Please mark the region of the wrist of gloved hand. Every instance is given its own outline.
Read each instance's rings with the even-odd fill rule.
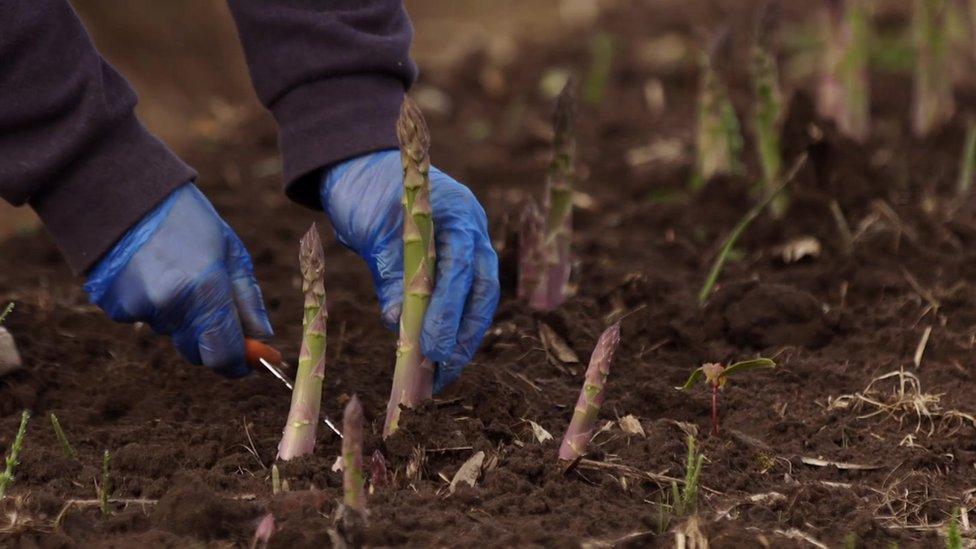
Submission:
[[[498,261],[489,238],[485,211],[469,189],[434,167],[430,167],[431,193],[437,259],[434,289],[424,323],[421,342],[425,356],[436,362],[435,391],[440,390],[455,380],[474,354],[491,322],[499,298]],[[320,195],[324,209],[332,222],[338,240],[363,258],[371,271],[384,325],[395,330],[399,317],[403,291],[402,198],[402,168],[398,150],[388,150],[363,155],[340,163],[323,173],[320,184]]]
[[[146,322],[155,332],[172,337],[175,346],[188,361],[205,365],[229,377],[240,377],[250,372],[244,361],[244,336],[266,339],[273,335],[248,253],[235,233],[220,217],[209,202],[191,182],[175,191],[126,233],[88,273],[85,288],[90,300],[101,308],[114,320],[121,322]]]

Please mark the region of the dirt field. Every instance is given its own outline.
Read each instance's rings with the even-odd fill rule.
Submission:
[[[726,21],[747,30],[749,10],[711,11],[696,3],[668,1],[651,7],[637,1],[604,14],[596,28],[614,40],[614,61],[603,101],[581,107],[579,137],[581,182],[574,238],[578,294],[556,313],[537,315],[515,299],[514,239],[508,219],[528,195],[540,193],[547,161],[549,100],[539,86],[553,68],[587,73],[591,33],[573,33],[548,48],[495,48],[426,74],[415,95],[427,94],[435,164],[471,185],[486,206],[502,256],[503,301],[481,351],[460,381],[426,408],[405,415],[403,429],[384,443],[379,437],[392,371],[394,338],[379,325],[367,271],[358,259],[327,238],[330,332],[324,413],[335,420],[353,392],[363,400],[370,427],[368,450],[380,449],[397,475],[397,483],[371,495],[366,545],[575,546],[581,543],[671,547],[687,520],[661,511],[671,489],[663,477],[684,477],[687,433],[695,434],[704,457],[698,524],[712,547],[938,547],[953,508],[976,505],[976,409],[972,365],[976,359],[976,200],[957,201],[953,194],[964,135],[963,115],[928,141],[908,138],[911,76],[892,63],[872,75],[874,136],[864,147],[844,139],[814,114],[804,56],[791,53],[811,26],[801,4],[789,4],[782,62],[793,94],[783,136],[787,163],[805,150],[810,156],[791,189],[792,208],[781,221],[763,215],[745,234],[704,308],[695,298],[721,240],[755,201],[752,177],[716,179],[698,194],[688,193],[697,74],[693,60],[697,26]],[[0,503],[0,547],[249,545],[258,518],[271,509],[279,523],[271,547],[319,547],[328,541],[332,512],[341,499],[341,475],[331,471],[340,441],[323,429],[314,456],[280,466],[291,491],[272,497],[269,470],[288,408],[288,393],[266,374],[233,383],[182,362],[168,344],[139,327],[113,325],[90,305],[43,234],[14,237],[1,246],[0,302],[18,302],[9,321],[29,368],[0,380],[0,451],[6,453],[24,407],[34,411],[11,496]],[[251,250],[281,347],[293,362],[298,354],[300,303],[296,242],[315,216],[287,202],[279,191],[274,132],[265,117],[245,113],[196,146],[188,158],[201,171],[201,185]],[[622,317],[622,344],[610,375],[602,420],[638,416],[646,435],[627,435],[614,423],[595,438],[590,460],[566,474],[555,460],[556,442],[537,442],[528,419],[560,437],[572,412],[584,366],[551,358],[538,338],[541,323],[549,326],[585,361],[607,320]],[[674,390],[701,363],[759,356],[776,357],[780,369],[737,378],[722,392],[722,435],[708,437],[710,394],[701,386],[687,394]],[[734,100],[743,120],[751,108],[746,33],[739,33],[731,67]],[[473,488],[446,489],[457,469],[477,450],[498,461]],[[799,236],[814,236],[824,248],[818,257],[784,264],[777,248]],[[111,451],[111,513],[104,518],[93,503],[103,449]],[[56,412],[79,456],[65,458],[46,418]],[[835,200],[855,236],[847,254],[829,204]],[[965,80],[956,90],[962,112],[976,109],[976,90]],[[405,469],[422,454],[422,478],[407,482]],[[665,105],[650,107],[644,90],[661,86]],[[428,101],[433,88],[450,100],[442,113]],[[884,29],[904,28],[903,13],[884,17]],[[747,151],[750,175],[758,173],[750,141]]]

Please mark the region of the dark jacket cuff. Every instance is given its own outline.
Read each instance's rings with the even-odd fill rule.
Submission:
[[[92,144],[92,148],[76,161],[70,173],[56,185],[33,196],[29,202],[42,220],[73,271],[78,275],[89,269],[135,224],[176,188],[197,176],[196,172],[182,161],[161,142],[153,136],[133,116]]]
[[[286,194],[293,200],[310,208],[321,209],[317,180],[322,168],[359,155],[398,146],[395,134],[395,125],[405,91],[403,81],[397,77],[380,74],[356,74],[307,83],[292,90],[274,103],[271,110],[278,123]]]

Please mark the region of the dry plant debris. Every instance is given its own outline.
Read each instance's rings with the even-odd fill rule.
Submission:
[[[916,424],[914,432],[918,433],[926,425],[926,434],[931,437],[939,427],[957,431],[964,423],[976,428],[976,417],[969,413],[956,410],[945,410],[941,403],[944,393],[934,394],[923,391],[918,375],[901,369],[877,376],[860,392],[828,398],[827,410],[850,409],[855,411],[864,412],[858,419],[867,419],[878,416],[883,416],[896,420],[900,425],[913,418]],[[894,385],[887,392],[880,387],[886,383]]]

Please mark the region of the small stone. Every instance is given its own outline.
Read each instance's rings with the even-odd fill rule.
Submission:
[[[413,93],[415,100],[424,112],[440,116],[448,116],[453,108],[453,104],[450,96],[442,90],[432,86],[418,86]]]
[[[452,494],[460,483],[466,483],[473,488],[481,474],[481,470],[485,459],[485,452],[479,451],[467,460],[459,469],[454,476],[450,483],[450,491]]]
[[[665,89],[661,80],[652,78],[646,81],[643,87],[643,92],[645,103],[650,113],[656,116],[662,113],[666,106],[666,94]]]
[[[646,438],[646,434],[639,419],[633,415],[628,415],[619,419],[618,423],[620,427],[626,434],[639,435],[642,437]]]
[[[794,263],[808,257],[815,258],[819,256],[822,248],[819,240],[812,236],[802,236],[793,239],[778,248],[777,251],[784,263]]]
[[[21,357],[16,346],[13,336],[4,327],[0,327],[0,377],[18,370],[23,366]]]

